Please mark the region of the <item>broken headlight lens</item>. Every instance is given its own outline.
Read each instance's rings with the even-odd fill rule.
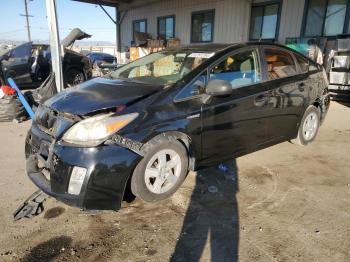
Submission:
[[[132,113],[128,114],[119,116],[111,116],[111,114],[95,116],[84,120],[77,123],[70,128],[63,136],[62,140],[66,142],[78,145],[87,146],[95,146],[101,143],[107,139],[111,135],[115,133],[124,127],[138,117],[138,113]]]

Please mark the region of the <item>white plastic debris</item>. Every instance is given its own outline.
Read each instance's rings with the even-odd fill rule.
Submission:
[[[217,193],[218,192],[218,188],[215,186],[209,186],[208,188],[208,192],[213,193]]]

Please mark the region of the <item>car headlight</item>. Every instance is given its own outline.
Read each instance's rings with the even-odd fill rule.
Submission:
[[[70,128],[63,136],[62,140],[69,143],[78,145],[87,146],[95,146],[101,143],[108,138],[108,137],[124,127],[138,117],[138,113],[133,113],[119,116],[111,116],[111,114],[95,116],[84,120],[77,123]]]

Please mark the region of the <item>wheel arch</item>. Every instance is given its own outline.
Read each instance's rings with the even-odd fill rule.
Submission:
[[[149,139],[143,146],[142,149],[143,152],[147,152],[148,148],[151,147],[154,142],[155,141],[165,139],[171,140],[174,139],[179,142],[183,145],[187,152],[188,158],[188,165],[189,163],[188,169],[192,171],[196,170],[195,169],[196,163],[196,158],[194,154],[194,151],[191,145],[191,138],[186,134],[182,132],[178,131],[167,131],[160,134],[158,134]],[[125,201],[129,203],[133,201],[136,197],[132,192],[131,187],[131,181],[133,174],[130,174],[125,185],[123,193],[123,201]]]
[[[147,146],[152,143],[152,141],[159,139],[174,139],[178,141],[184,146],[186,150],[188,155],[189,165],[189,170],[193,171],[194,169],[195,171],[196,162],[196,158],[194,149],[192,145],[192,140],[190,136],[182,132],[178,131],[166,131],[151,138],[145,145],[145,150],[147,150]]]

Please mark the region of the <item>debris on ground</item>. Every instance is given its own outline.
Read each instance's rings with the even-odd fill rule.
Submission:
[[[217,193],[218,192],[218,188],[215,186],[209,186],[208,188],[208,192],[213,193]]]
[[[226,173],[229,171],[229,167],[223,163],[222,163],[218,165],[217,168],[219,171]]]
[[[5,121],[10,122],[14,120],[20,122],[26,119],[27,118],[25,110],[23,106],[20,101],[16,95],[16,90],[8,86],[1,86],[0,89],[1,90],[0,97],[0,122],[1,122]]]
[[[34,192],[29,198],[20,205],[18,209],[14,212],[13,217],[15,221],[19,220],[23,218],[31,218],[40,214],[44,211],[44,209],[43,202],[46,200],[47,196],[41,190],[37,190],[39,191]]]

